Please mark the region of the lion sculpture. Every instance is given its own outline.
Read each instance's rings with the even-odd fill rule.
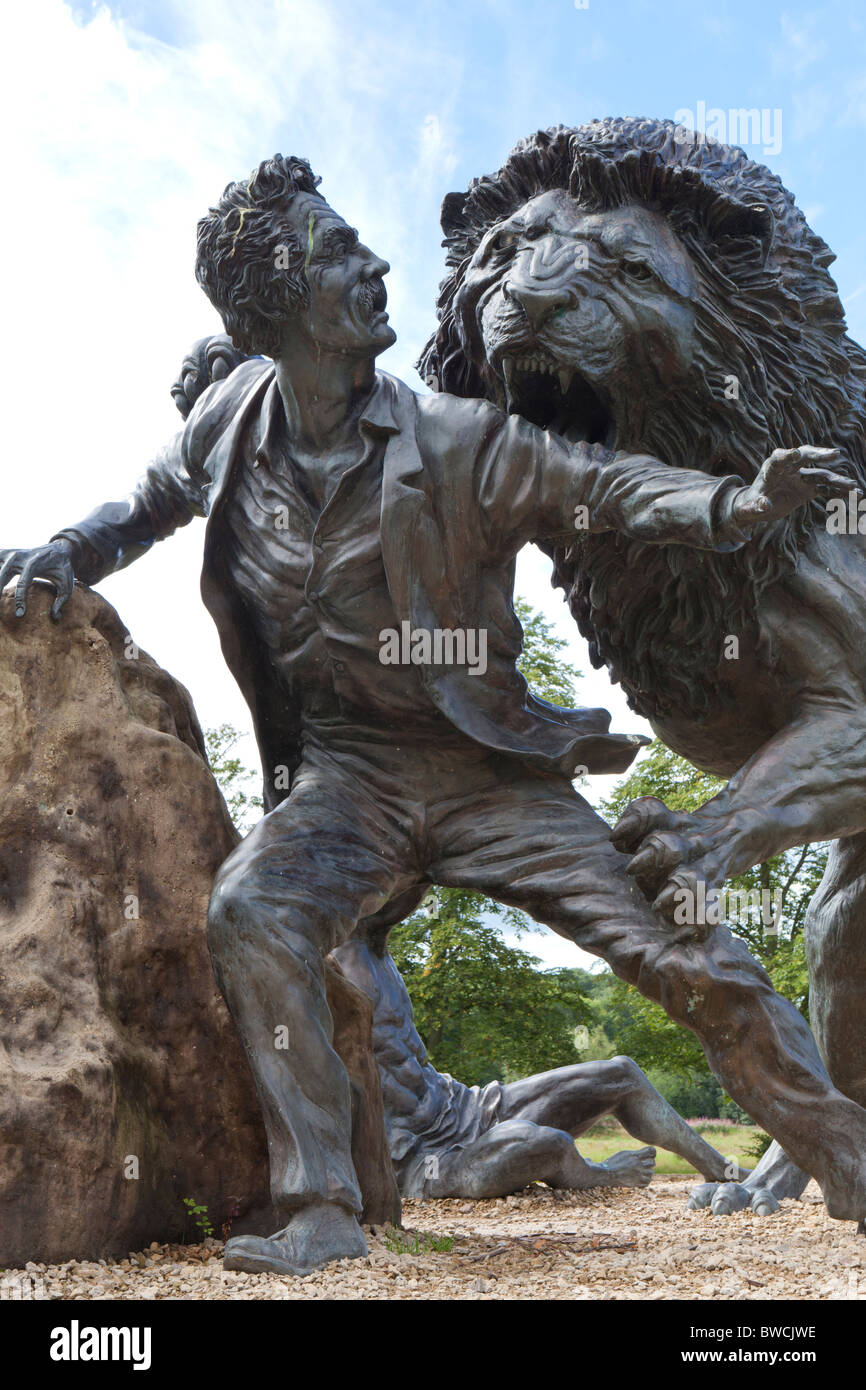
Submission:
[[[445,198],[442,213],[448,271],[438,298],[439,325],[418,366],[431,388],[489,400],[569,437],[751,480],[769,452],[801,441],[842,448],[854,490],[866,485],[866,354],[848,335],[830,265],[834,257],[776,176],[735,149],[659,120],[610,119],[538,133],[518,144],[499,172]],[[611,532],[583,533],[554,553],[554,582],[563,588],[596,667],[604,666],[664,742],[704,770],[730,778],[726,789],[693,814],[673,813],[651,797],[631,804],[613,833],[617,847],[635,854],[630,867],[658,907],[671,915],[678,892],[716,885],[798,844],[832,839],[828,868],[805,923],[813,1027],[834,1084],[862,1106],[866,1097],[866,536],[828,524],[830,504],[814,503],[733,554],[644,545]],[[691,1201],[723,1213],[747,1204],[755,1190],[769,1186],[778,1198],[800,1195],[807,1180],[775,1145],[743,1187],[698,1188]]]

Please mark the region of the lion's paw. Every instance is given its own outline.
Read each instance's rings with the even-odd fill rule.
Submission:
[[[697,1184],[690,1193],[687,1208],[693,1210],[710,1208],[715,1216],[726,1216],[742,1210],[750,1209],[760,1216],[767,1216],[779,1211],[779,1203],[769,1188],[763,1187],[752,1190],[743,1184],[731,1183],[711,1183]]]
[[[648,835],[658,831],[672,831],[687,823],[690,818],[686,814],[673,811],[655,796],[645,796],[631,801],[622,814],[611,832],[611,841],[619,851],[634,854]]]

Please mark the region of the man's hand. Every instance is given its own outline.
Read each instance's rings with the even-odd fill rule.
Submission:
[[[764,463],[754,483],[740,492],[733,501],[733,519],[741,525],[772,521],[787,515],[798,507],[831,490],[849,491],[853,485],[851,478],[831,470],[841,457],[841,450],[807,446],[792,449],[776,449]]]
[[[73,590],[74,576],[72,559],[73,547],[69,540],[61,538],[31,550],[0,550],[0,591],[16,575],[20,575],[15,592],[15,615],[20,618],[25,615],[28,593],[31,585],[35,579],[48,580],[54,587],[56,596],[51,609],[51,617],[56,620],[60,618],[64,606]]]

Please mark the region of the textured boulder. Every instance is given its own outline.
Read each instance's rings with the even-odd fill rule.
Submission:
[[[0,596],[0,1221],[0,1266],[116,1254],[179,1235],[184,1225],[183,1197],[205,1204],[215,1229],[231,1218],[233,1232],[274,1229],[267,1187],[266,1144],[250,1073],[213,976],[204,937],[211,878],[238,838],[205,758],[202,736],[187,691],[133,644],[115,611],[98,595],[77,585],[60,623],[50,621],[48,590],[33,591],[25,619],[15,620],[11,591]],[[337,1036],[351,1057],[353,1097],[367,1117],[355,1125],[364,1142],[355,1159],[367,1200],[366,1220],[379,1221],[395,1216],[378,1086],[369,1086],[370,1018],[335,970],[328,974]]]

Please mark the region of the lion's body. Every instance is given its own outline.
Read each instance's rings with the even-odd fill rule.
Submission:
[[[499,173],[446,198],[442,211],[450,273],[441,288],[438,329],[419,366],[434,388],[487,397],[567,435],[659,457],[668,463],[751,477],[772,448],[808,444],[841,447],[855,487],[866,484],[866,356],[846,334],[842,309],[827,267],[833,259],[777,178],[737,151],[657,121],[607,120],[573,130],[542,132],[519,145]],[[658,884],[670,873],[719,882],[793,845],[819,839],[838,840],[807,924],[815,1030],[836,1084],[863,1105],[866,1093],[866,535],[828,533],[823,506],[814,504],[794,521],[775,525],[733,555],[638,545],[612,533],[586,534],[554,555],[555,571],[597,666],[604,665],[667,745],[699,766],[732,779],[727,790],[693,817],[656,816]]]

